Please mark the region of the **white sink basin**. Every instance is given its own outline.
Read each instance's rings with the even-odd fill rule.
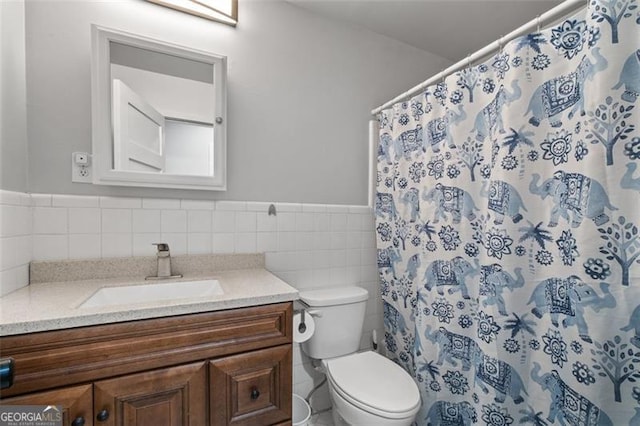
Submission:
[[[189,281],[165,283],[148,283],[136,285],[107,287],[99,289],[89,298],[78,307],[80,308],[96,308],[119,305],[124,305],[181,299],[202,298],[224,294],[218,280],[201,280],[199,281]]]

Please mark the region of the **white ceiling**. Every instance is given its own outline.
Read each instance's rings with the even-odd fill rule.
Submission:
[[[558,0],[428,0],[287,0],[314,13],[345,22],[398,40],[456,62],[538,16],[562,2]]]

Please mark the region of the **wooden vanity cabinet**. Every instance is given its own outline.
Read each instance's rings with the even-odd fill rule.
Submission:
[[[28,394],[21,396],[9,398],[4,398],[0,401],[0,405],[55,405],[62,406],[63,414],[63,424],[77,426],[93,426],[93,392],[92,385],[88,384],[86,385],[74,386],[48,391]]]
[[[150,426],[291,425],[292,367],[292,304],[288,302],[271,305],[53,331],[0,338],[1,357],[12,357],[15,361],[14,386],[0,391],[0,404],[25,405],[62,405],[64,412],[64,424],[74,426],[108,426],[133,425]]]

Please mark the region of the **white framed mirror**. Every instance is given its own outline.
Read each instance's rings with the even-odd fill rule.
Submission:
[[[92,143],[94,172],[93,183],[103,185],[132,186],[211,190],[226,190],[226,57],[219,55],[117,30],[92,25]]]

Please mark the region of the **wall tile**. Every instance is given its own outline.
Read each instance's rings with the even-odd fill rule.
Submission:
[[[362,233],[359,231],[356,232],[350,231],[346,233],[346,248],[351,249],[361,248],[362,237]]]
[[[314,232],[295,232],[296,239],[295,246],[297,250],[309,250],[313,249],[314,245]]]
[[[371,208],[367,206],[349,206],[348,211],[349,213],[354,214],[372,214],[373,212],[372,208]]]
[[[11,249],[14,251],[15,267],[27,264],[31,261],[32,253],[32,243],[33,235],[22,235],[14,238],[13,248]]]
[[[182,210],[161,210],[161,233],[187,233],[187,215],[186,211]],[[185,252],[186,250],[186,243],[185,245]]]
[[[161,214],[160,210],[134,209],[132,212],[132,231],[135,233],[159,233],[161,230]]]
[[[0,205],[24,205],[29,206],[29,203],[25,203],[24,198],[24,193],[17,192],[13,191],[1,190],[0,188]]]
[[[327,205],[327,212],[330,213],[348,213],[349,211],[349,206],[347,205]]]
[[[211,233],[189,233],[187,237],[187,241],[188,245],[187,250],[188,254],[207,254],[212,253],[212,237]]]
[[[318,250],[329,250],[331,247],[331,234],[327,232],[315,232],[313,238],[314,238],[313,243],[313,249]]]
[[[372,231],[368,232],[363,232],[362,235],[361,248],[369,248],[376,247],[376,237],[375,232]]]
[[[239,201],[217,201],[215,207],[216,210],[223,211],[247,211],[247,203]]]
[[[181,202],[181,208],[187,210],[215,210],[215,202],[207,200],[186,200],[182,199]]]
[[[103,208],[142,208],[142,198],[124,197],[116,197],[100,196],[100,207]]]
[[[277,203],[275,204],[278,215],[282,212],[301,212],[302,210],[302,204],[296,203]]]
[[[29,263],[33,257],[32,231],[33,211],[31,204],[31,198],[29,194],[11,191],[0,190],[0,297],[28,285],[29,273],[28,275]],[[50,252],[38,254],[50,256]]]
[[[278,251],[292,251],[296,249],[296,232],[278,232]]]
[[[330,216],[330,230],[335,232],[336,231],[347,231],[347,214],[341,213],[331,213]]]
[[[256,235],[255,231],[251,233],[235,233],[235,253],[255,253],[257,245]]]
[[[313,269],[314,263],[315,253],[312,251],[298,251],[297,262],[297,269],[302,270],[308,270]]]
[[[277,232],[277,216],[270,216],[261,214],[257,214],[257,232]]]
[[[296,231],[296,214],[292,212],[284,212],[277,215],[277,230],[281,232]]]
[[[173,233],[166,233],[162,232],[160,242],[169,244],[171,255],[182,255],[187,254],[187,234],[183,232]]]
[[[346,250],[332,250],[328,253],[330,253],[330,266],[333,267],[345,267],[346,265]]]
[[[253,211],[258,213],[262,213],[266,215],[268,214],[268,212],[269,208],[272,203],[266,202],[247,202],[246,205],[247,211]]]
[[[273,232],[260,232],[256,234],[256,251],[259,253],[263,252],[276,251],[278,246],[278,237],[277,233]]]
[[[96,234],[101,232],[101,213],[99,208],[68,208],[69,234]]]
[[[0,271],[10,269],[16,266],[16,258],[14,249],[16,244],[17,237],[7,237],[5,238],[0,238]]]
[[[359,228],[363,231],[369,231],[373,232],[375,229],[375,219],[373,215],[374,214],[362,214],[364,215],[359,215],[361,219],[361,228]]]
[[[209,210],[187,210],[187,229],[189,233],[208,233],[212,232],[212,212]]]
[[[101,250],[103,258],[122,257],[131,257],[133,253],[132,246],[132,233],[102,233],[101,238]]]
[[[42,207],[47,207],[52,206],[52,195],[50,194],[31,194],[31,205],[35,207],[39,206]]]
[[[35,207],[33,210],[33,234],[66,234],[68,231],[68,226],[67,209],[63,208],[45,207]]]
[[[302,211],[306,213],[323,213],[327,211],[327,209],[326,205],[318,204],[303,204],[302,207]]]
[[[318,288],[327,287],[332,286],[330,269],[326,268],[320,269],[313,269],[313,274],[314,274],[313,278]]]
[[[301,232],[306,232],[314,230],[314,213],[296,213],[296,219],[295,230]]]
[[[33,235],[33,260],[45,260],[68,259],[69,250],[68,249],[68,235]]]
[[[239,233],[255,233],[257,230],[257,214],[254,212],[238,212],[236,215],[235,231]]]
[[[102,217],[101,219],[102,227],[101,229],[102,233],[132,233],[132,211],[128,209],[102,209],[101,213]]]
[[[346,258],[345,262],[346,266],[359,266],[361,263],[361,250],[359,249],[347,249],[346,252]]]
[[[19,214],[20,207],[18,206],[4,204],[0,206],[0,237],[6,237],[15,236],[21,233],[16,230],[16,225],[20,219]]]
[[[234,253],[235,249],[235,238],[234,233],[214,233],[212,237],[212,249],[213,253]]]
[[[100,258],[102,257],[101,248],[101,235],[96,233],[97,234],[73,234],[69,235],[69,259],[89,259]]]
[[[317,232],[326,232],[330,230],[330,216],[327,214],[323,213],[319,213],[314,215],[314,228],[313,230]]]
[[[142,198],[142,209],[181,209],[181,204],[180,200],[176,199],[170,199],[148,198]]]
[[[213,221],[212,225],[214,233],[233,233],[235,229],[235,213],[231,211],[215,211],[213,214]]]
[[[298,282],[297,289],[300,290],[308,289],[318,287],[318,283],[314,279],[313,269],[308,269],[304,270],[298,271]]]
[[[346,217],[347,218],[346,229],[348,231],[360,231],[362,226],[362,220],[361,215],[357,214],[347,214]]]
[[[361,264],[364,266],[376,265],[377,259],[377,250],[374,245],[374,247],[363,249],[361,252]],[[376,270],[377,270],[377,266],[376,266]]]
[[[346,248],[346,232],[332,232],[330,233],[331,243],[331,249],[333,250],[344,249]]]
[[[25,286],[25,285],[19,283],[17,278],[16,269],[9,269],[0,271],[0,296],[3,296],[21,288]]]
[[[149,233],[133,233],[133,256],[156,256],[157,248],[152,244],[162,242],[161,238],[161,234],[158,232],[153,232]]]
[[[57,195],[55,194],[51,196],[52,198],[52,206],[57,207],[64,207],[87,208],[96,208],[100,206],[99,197],[95,196],[86,196],[64,195]]]
[[[331,265],[331,252],[327,250],[322,250],[324,251],[319,251],[315,252],[315,255],[313,259],[313,268],[316,269],[329,268]]]

